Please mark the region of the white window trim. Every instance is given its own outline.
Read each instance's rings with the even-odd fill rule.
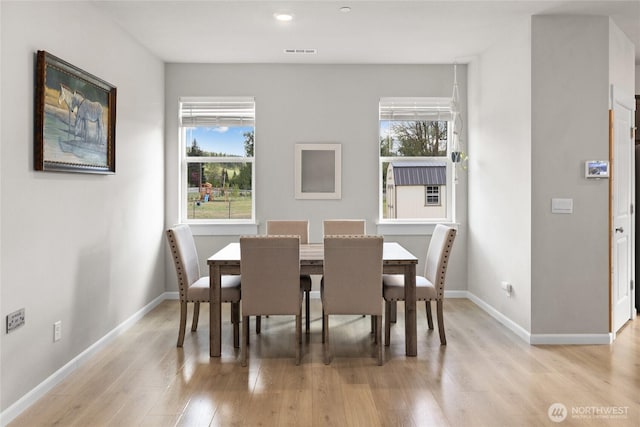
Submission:
[[[380,156],[379,140],[377,145],[378,155],[378,222],[378,232],[384,234],[398,234],[398,226],[408,232],[399,234],[410,234],[414,231],[417,235],[426,233],[422,225],[428,226],[426,231],[431,232],[436,224],[455,224],[456,218],[455,206],[456,190],[456,183],[454,177],[454,165],[451,161],[451,143],[447,144],[446,157],[404,157],[400,156],[390,157]],[[384,162],[414,162],[416,161],[444,161],[446,165],[446,211],[449,217],[441,218],[419,219],[394,219],[384,218],[383,205],[383,188],[382,184],[383,172],[382,166]],[[379,103],[396,103],[409,106],[413,103],[426,103],[427,116],[431,114],[443,121],[447,121],[447,140],[452,141],[453,122],[448,115],[450,112],[451,98],[421,97],[419,98],[381,98]],[[380,115],[378,121],[378,130],[380,127]]]
[[[254,157],[190,157],[186,156],[187,143],[185,129],[179,117],[179,144],[180,175],[178,192],[179,202],[179,214],[180,222],[190,225],[195,235],[201,235],[220,234],[224,235],[243,234],[253,234],[257,233],[256,209],[255,138],[255,125],[254,129]],[[252,199],[251,218],[247,219],[188,219],[187,184],[188,163],[251,163],[252,177]],[[178,103],[191,102],[213,102],[246,101],[254,98],[244,97],[181,97]],[[255,123],[255,103],[253,122]]]

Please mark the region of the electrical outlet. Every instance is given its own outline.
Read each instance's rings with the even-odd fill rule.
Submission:
[[[62,324],[61,326],[61,321],[58,321],[54,323],[54,342],[59,341],[61,338],[62,330],[61,332]]]
[[[6,332],[8,333],[25,324],[25,308],[20,309],[11,313],[6,316]]]

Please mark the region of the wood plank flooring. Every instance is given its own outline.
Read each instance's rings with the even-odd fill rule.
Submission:
[[[208,358],[208,307],[202,307],[199,331],[191,333],[188,326],[183,349],[175,347],[180,312],[178,301],[165,301],[12,422],[10,426],[428,426],[640,426],[640,329],[638,320],[628,323],[613,346],[529,346],[469,301],[462,299],[445,300],[445,322],[448,346],[440,346],[437,330],[428,331],[422,303],[418,311],[418,357],[408,358],[404,356],[403,311],[398,307],[398,323],[392,326],[391,346],[385,348],[385,366],[377,366],[368,317],[336,316],[330,319],[333,360],[328,367],[322,361],[320,301],[312,299],[312,331],[303,338],[302,365],[294,366],[294,317],[263,317],[262,334],[256,337],[253,322],[248,367],[240,367],[240,351],[233,348],[228,303],[223,308],[223,339],[222,358]],[[568,417],[561,423],[552,422],[547,413],[553,403],[565,404]]]

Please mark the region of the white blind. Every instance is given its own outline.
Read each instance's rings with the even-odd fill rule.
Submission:
[[[380,120],[409,121],[433,121],[438,120],[447,121],[452,120],[452,113],[451,98],[423,97],[396,97],[394,98],[381,98],[379,106],[380,116]]]
[[[254,126],[255,122],[255,100],[251,97],[227,97],[223,98],[181,98],[179,112],[181,126],[203,127],[204,126]]]

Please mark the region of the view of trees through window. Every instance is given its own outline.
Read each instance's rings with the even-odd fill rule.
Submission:
[[[446,183],[440,183],[436,172],[427,170],[431,168],[439,168],[444,171],[446,166],[449,126],[446,120],[388,120],[380,119],[380,154],[382,207],[381,205],[382,219],[397,219],[406,218],[419,219],[440,218],[446,215],[446,206],[442,205],[440,195],[446,193]],[[393,179],[388,180],[387,175],[392,169],[389,165],[403,166],[405,171],[403,180],[399,182]],[[431,199],[425,198],[426,188],[430,188]],[[438,205],[438,210],[434,209],[433,205]],[[427,176],[427,178],[417,178],[420,176]]]
[[[227,145],[215,138],[229,129],[206,128],[197,130],[199,135],[214,135],[213,141],[208,140],[207,146],[201,145],[197,135],[189,134],[192,138],[190,142],[186,147],[187,167],[187,219],[250,219],[252,215],[252,173],[253,165],[252,161],[254,152],[254,133],[253,128],[245,127],[241,133],[235,132],[242,137],[241,143],[244,153],[238,153],[239,137],[226,140]],[[230,152],[224,151],[225,145]]]

